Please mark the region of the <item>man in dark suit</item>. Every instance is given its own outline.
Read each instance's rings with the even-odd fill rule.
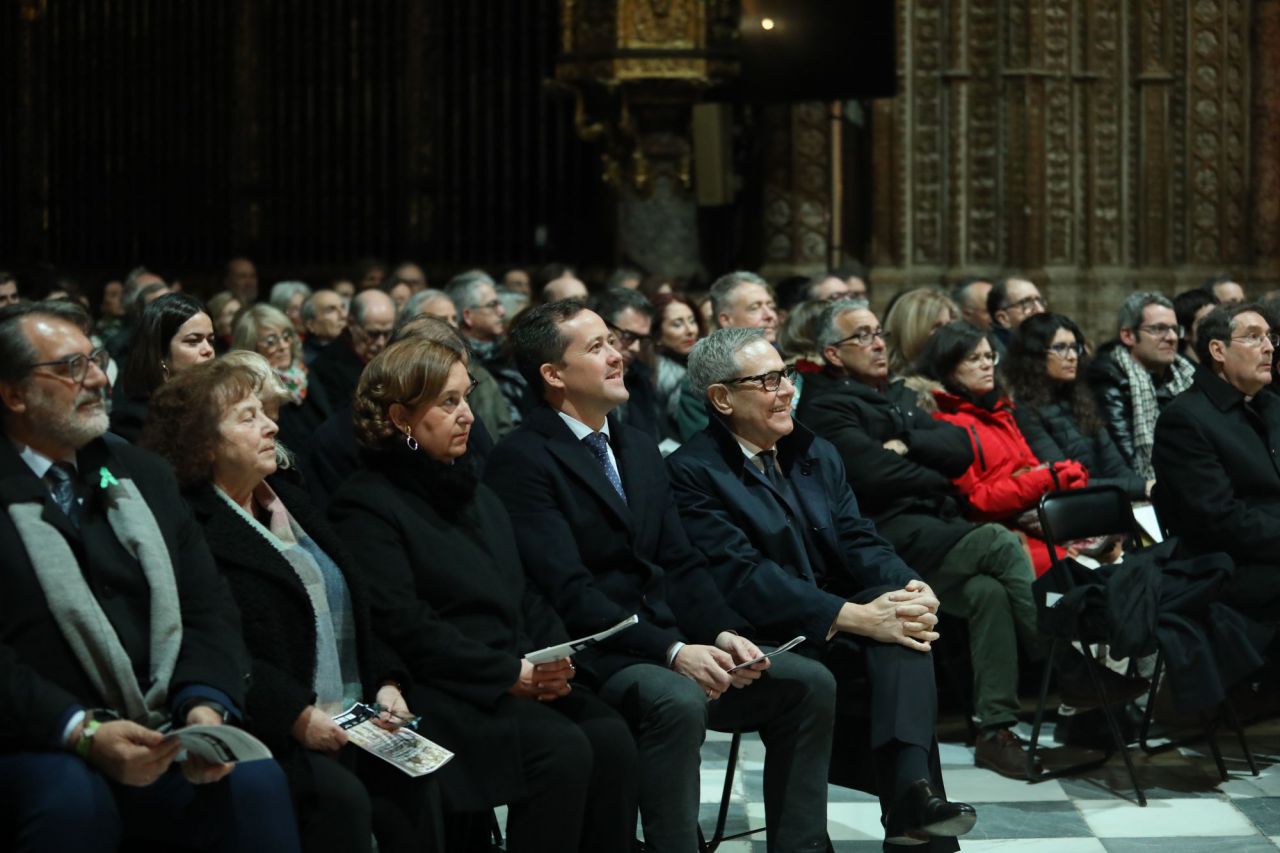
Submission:
[[[217,765],[179,756],[180,745],[156,730],[163,725],[220,724],[241,714],[247,668],[238,615],[166,464],[106,432],[104,352],[91,348],[86,314],[68,303],[32,303],[0,310],[0,484],[0,541],[4,595],[0,602],[0,797],[0,847],[11,851],[115,851],[123,838],[215,851],[299,848],[284,774],[273,761]]]
[[[1270,388],[1277,337],[1257,305],[1246,303],[1217,306],[1198,323],[1196,348],[1200,364],[1190,388],[1170,402],[1157,421],[1152,459],[1157,481],[1153,496],[1162,520],[1192,554],[1227,552],[1236,563],[1236,571],[1223,590],[1226,603],[1266,621],[1273,621],[1280,598],[1280,397]]]
[[[1026,778],[1025,750],[1011,729],[1018,719],[1018,648],[1039,652],[1038,623],[1030,586],[1035,576],[1028,555],[1017,536],[1002,525],[967,522],[951,480],[967,471],[974,457],[971,441],[964,429],[935,419],[916,405],[915,392],[899,382],[889,383],[885,340],[878,317],[861,303],[839,302],[829,307],[819,322],[817,345],[825,363],[823,372],[807,376],[796,419],[832,444],[842,461],[846,477],[862,511],[905,562],[921,573],[948,609],[968,621],[973,674],[973,710],[982,731],[975,748],[975,764],[1014,778]]]
[[[973,808],[944,800],[935,734],[936,702],[931,651],[938,603],[931,590],[861,515],[835,448],[794,421],[789,410],[794,388],[782,359],[758,329],[720,329],[696,344],[688,360],[692,387],[708,401],[709,426],[669,457],[668,464],[680,517],[694,545],[705,554],[714,577],[731,604],[754,623],[763,636],[783,636],[799,630],[812,638],[806,649],[846,679],[849,662],[861,657],[871,683],[871,746],[888,837],[937,837],[932,849],[957,850],[953,837],[973,827]]]
[[[349,404],[364,367],[371,359],[387,345],[393,332],[396,316],[394,304],[388,295],[379,289],[363,291],[352,298],[346,329],[319,353],[311,367],[314,376],[324,388],[331,406],[339,408]]]
[[[640,756],[640,804],[646,844],[655,853],[695,850],[699,798],[699,749],[708,726],[723,730],[760,730],[768,751],[765,770],[765,808],[770,850],[826,851],[826,782],[833,722],[835,680],[821,665],[793,653],[729,672],[759,657],[761,650],[744,636],[752,627],[723,600],[679,523],[660,454],[651,438],[610,418],[610,412],[627,399],[621,355],[605,322],[575,299],[535,307],[518,318],[508,338],[519,366],[532,386],[541,387],[544,400],[491,455],[485,477],[509,509],[525,569],[559,613],[572,636],[595,633],[635,613],[641,622],[576,658],[583,675],[599,685],[601,696],[620,710],[634,729]]]

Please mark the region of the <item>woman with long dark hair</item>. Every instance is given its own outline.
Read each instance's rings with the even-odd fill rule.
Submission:
[[[1098,411],[1094,395],[1082,378],[1087,367],[1087,355],[1084,334],[1071,319],[1060,314],[1047,313],[1031,316],[1019,326],[1010,344],[1006,375],[1015,407],[1015,419],[1034,455],[1045,464],[1075,459],[1085,467],[1092,485],[1111,484],[1121,486],[1132,499],[1146,499],[1154,481],[1146,481],[1128,465],[1111,438]]]
[[[1000,358],[989,333],[961,320],[940,328],[928,340],[918,362],[918,373],[941,386],[932,392],[939,411],[933,416],[966,429],[973,447],[974,463],[954,483],[968,501],[972,520],[1002,522],[1024,536],[1037,576],[1050,566],[1048,551],[1034,516],[1035,505],[1044,493],[1087,485],[1088,474],[1078,461],[1041,462],[1031,450],[1014,417],[1014,406],[1000,386],[995,369]]]
[[[112,432],[132,442],[140,438],[151,394],[174,375],[190,367],[214,358],[214,331],[211,319],[200,300],[182,293],[169,293],[152,300],[144,309],[132,338],[128,357],[120,381],[113,391],[110,421]]]
[[[664,438],[679,439],[679,429],[676,422],[682,391],[685,385],[687,357],[693,346],[705,333],[694,305],[682,295],[664,291],[655,297],[651,334],[657,353],[655,376],[659,409]]]

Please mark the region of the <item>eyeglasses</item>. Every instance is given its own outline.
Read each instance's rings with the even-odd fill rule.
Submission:
[[[1025,313],[1030,311],[1037,306],[1047,310],[1047,302],[1042,296],[1036,295],[1032,295],[1012,303],[1008,303],[1003,307],[1007,310],[1017,309],[1021,312]]]
[[[639,341],[642,345],[648,343],[651,339],[651,335],[632,332],[610,324],[609,328],[614,332],[618,341],[624,349],[630,348],[635,343]]]
[[[838,347],[846,343],[852,343],[860,347],[866,347],[871,345],[876,338],[886,342],[891,338],[891,334],[883,329],[878,328],[871,330],[862,330],[850,336],[835,342],[832,346]]]
[[[762,390],[772,393],[778,391],[784,377],[793,384],[798,372],[794,366],[789,366],[783,369],[752,376],[731,378],[723,380],[718,384],[729,384],[757,383]]]
[[[1244,336],[1232,337],[1231,340],[1243,343],[1247,346],[1255,348],[1259,348],[1265,340],[1270,342],[1273,348],[1280,347],[1280,335],[1273,333],[1252,333]]]
[[[379,340],[388,339],[393,335],[393,330],[389,329],[367,329],[363,327],[359,327],[366,338],[373,340]]]
[[[495,310],[502,304],[500,299],[495,298],[489,302],[473,306],[471,310],[478,310],[482,309],[489,310]]]
[[[31,369],[42,367],[53,368],[54,372],[61,378],[68,379],[77,385],[82,385],[87,377],[90,363],[95,364],[101,371],[105,372],[110,361],[110,355],[105,349],[99,348],[88,354],[76,354],[59,360],[35,363],[31,365]]]
[[[1172,333],[1179,339],[1184,336],[1184,327],[1180,325],[1156,324],[1150,325],[1141,325],[1137,327],[1139,331],[1145,332],[1155,338],[1163,338]]]
[[[1084,352],[1084,346],[1079,343],[1059,343],[1048,346],[1047,351],[1064,360],[1074,354],[1078,358],[1082,356]]]
[[[274,333],[268,335],[260,341],[260,345],[267,349],[273,349],[283,341],[286,345],[291,345],[294,339],[294,333],[289,330],[284,330],[278,334]]]
[[[980,353],[976,352],[970,354],[963,359],[964,363],[971,366],[977,366],[988,362],[993,365],[999,364],[1000,356],[998,352],[994,351],[988,351]]]

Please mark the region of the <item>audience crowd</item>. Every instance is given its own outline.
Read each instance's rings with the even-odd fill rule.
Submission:
[[[885,849],[955,850],[980,815],[947,795],[937,744],[938,688],[955,693],[973,727],[976,764],[1017,780],[1039,775],[1017,733],[1020,675],[1046,656],[1032,584],[1056,562],[1036,510],[1045,494],[1107,484],[1154,508],[1182,558],[1225,557],[1235,566],[1212,600],[1269,627],[1280,599],[1280,410],[1275,303],[1249,303],[1239,282],[1222,275],[1175,297],[1136,291],[1120,306],[1110,341],[1093,342],[1025,276],[979,277],[897,293],[877,314],[866,269],[856,266],[771,283],[747,270],[722,275],[703,293],[624,267],[595,289],[572,266],[461,272],[435,290],[419,264],[363,261],[349,279],[262,287],[252,260],[229,260],[218,292],[203,302],[142,266],[105,285],[93,310],[73,281],[38,287],[0,271],[0,528],[5,594],[0,600],[1,846],[13,850],[473,851],[489,849],[494,807],[507,806],[506,850],[683,853],[699,850],[700,748],[708,730],[759,732],[764,744],[764,830],[769,851],[825,851],[828,782],[872,791],[880,800]],[[414,779],[358,748],[334,717],[367,702],[387,732],[407,726],[456,754],[440,771]],[[1117,705],[1143,694],[1148,682],[1086,647],[1057,655],[1062,714],[1099,707],[1097,683]],[[192,725],[241,727],[270,747],[272,759],[216,763],[183,750],[169,732]],[[1120,546],[1078,542],[1066,550],[1107,563],[1122,559]],[[636,618],[606,640],[565,645]]]

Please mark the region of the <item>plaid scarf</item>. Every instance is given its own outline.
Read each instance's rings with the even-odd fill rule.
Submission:
[[[1134,444],[1134,470],[1146,480],[1156,479],[1151,460],[1154,443],[1154,430],[1160,411],[1156,397],[1155,386],[1149,371],[1133,358],[1129,348],[1119,346],[1114,349],[1114,358],[1124,371],[1129,383],[1132,414],[1132,428]],[[1171,372],[1168,387],[1175,396],[1191,386],[1196,368],[1180,354],[1170,366]]]

